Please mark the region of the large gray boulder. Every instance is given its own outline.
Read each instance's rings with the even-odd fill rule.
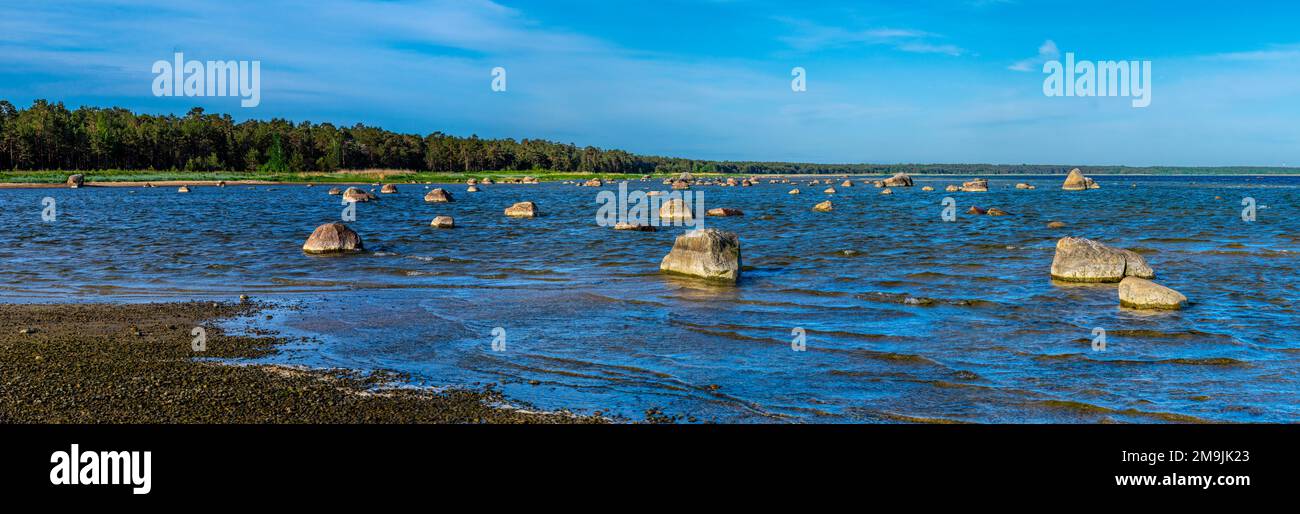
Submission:
[[[78,188],[84,185],[84,175],[80,174],[74,174],[70,175],[66,181],[66,185],[70,188]]]
[[[357,233],[341,223],[335,222],[318,226],[304,244],[302,248],[305,253],[327,253],[357,251],[363,250],[362,241]]]
[[[693,230],[677,237],[670,253],[663,258],[660,267],[661,271],[699,277],[711,280],[736,283],[740,275],[741,259],[739,238],[736,234],[710,228]]]
[[[1054,258],[1051,268],[1051,275],[1054,279],[1073,282],[1118,282],[1127,276],[1143,278],[1154,278],[1154,272],[1140,255],[1129,250],[1112,248],[1096,241],[1075,237],[1066,237],[1058,241]]]
[[[908,174],[900,172],[883,181],[883,185],[886,187],[913,187],[913,181]]]
[[[1172,289],[1138,277],[1126,277],[1119,283],[1118,294],[1121,305],[1125,307],[1139,309],[1154,309],[1175,310],[1183,308],[1188,300],[1184,295]]]
[[[453,202],[454,201],[449,192],[441,188],[435,188],[427,193],[424,198],[424,202],[439,203]]]

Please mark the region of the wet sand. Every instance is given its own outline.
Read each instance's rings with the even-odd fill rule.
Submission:
[[[158,304],[67,304],[45,305],[7,304],[0,306],[0,422],[13,423],[599,423],[605,418],[531,412],[526,405],[510,402],[494,389],[433,391],[391,387],[402,377],[380,373],[364,376],[350,371],[312,370],[275,366],[222,364],[213,360],[249,358],[270,354],[282,340],[267,336],[252,337],[228,335],[213,324],[215,320],[256,313],[257,305],[191,302]],[[191,330],[198,325],[206,328],[206,351],[193,352]]]

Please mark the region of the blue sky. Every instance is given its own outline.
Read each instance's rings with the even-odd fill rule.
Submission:
[[[93,2],[49,0],[0,7],[0,96],[24,107],[38,97],[77,105],[123,106],[141,111],[182,113],[196,105],[235,116],[370,124],[406,132],[548,139],[648,153],[714,159],[838,162],[939,162],[1164,165],[1300,165],[1300,6],[1290,2],[1086,2],[1007,0],[784,2],[750,0],[529,0],[298,1],[218,2],[186,0]],[[1126,98],[1045,97],[1041,61],[1067,51],[1084,60],[1151,60],[1153,72],[1152,106],[1135,110]],[[262,61],[262,102],[256,108],[240,108],[238,98],[153,97],[153,61],[170,59],[175,50],[195,59],[245,59]],[[790,71],[797,66],[808,70],[808,91],[792,93]],[[508,91],[491,91],[491,69],[507,69]]]

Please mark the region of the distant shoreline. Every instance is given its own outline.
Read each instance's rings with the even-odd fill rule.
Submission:
[[[111,187],[115,188],[170,187],[190,186],[197,187],[219,187],[223,183],[227,186],[291,185],[334,186],[365,186],[381,183],[414,185],[425,184],[463,184],[470,178],[481,180],[486,176],[498,181],[534,177],[543,182],[558,182],[584,180],[591,178],[609,179],[613,181],[641,179],[642,175],[624,174],[541,173],[533,174],[507,174],[500,172],[486,172],[477,174],[454,174],[440,177],[430,173],[414,173],[402,175],[388,175],[395,180],[384,180],[385,176],[377,174],[373,176],[348,175],[335,177],[324,174],[307,177],[287,177],[283,180],[268,177],[219,179],[214,178],[188,179],[179,174],[160,174],[159,180],[140,180],[128,175],[107,175],[108,180],[94,180],[93,173],[86,173],[87,177],[81,188]],[[66,176],[60,179],[49,172],[35,172],[26,175],[19,171],[16,178],[32,177],[30,181],[0,181],[0,189],[36,189],[67,188]],[[1087,175],[1094,177],[1300,177],[1300,173],[1269,173],[1259,174],[1237,173],[1173,174],[1139,173],[1111,174],[1096,173]],[[775,179],[788,178],[888,178],[887,174],[738,174],[696,173],[700,177],[746,177],[755,176]],[[994,179],[1002,177],[1065,177],[1067,174],[1017,173],[985,174],[931,174],[913,173],[908,176],[927,179],[980,177]],[[651,182],[677,176],[677,174],[657,174],[650,177]],[[14,172],[0,172],[0,180],[9,179],[6,175]],[[113,180],[120,176],[124,180]],[[52,175],[47,177],[35,175]]]

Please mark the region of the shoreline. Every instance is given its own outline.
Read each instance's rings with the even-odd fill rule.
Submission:
[[[388,182],[381,179],[370,181],[325,181],[246,179],[218,180],[186,180],[178,178],[168,178],[164,180],[130,180],[86,181],[80,188],[142,188],[148,185],[154,187],[221,187],[222,182],[226,186],[293,185],[319,187],[371,186],[377,183],[391,183],[395,185],[463,185],[466,180],[422,181],[409,180]],[[888,178],[888,175],[820,174],[710,174],[697,173],[698,177],[731,177],[738,178],[755,176],[774,179],[807,179],[842,178],[847,177],[851,179]],[[1131,177],[1164,177],[1185,178],[1208,177],[1241,177],[1246,178],[1269,177],[1300,177],[1300,174],[1091,174],[1087,176],[1116,178]],[[1068,174],[908,174],[915,178],[940,179],[948,178],[957,179],[976,177],[994,179],[998,178],[1039,177],[1066,177]],[[45,182],[0,182],[0,189],[70,189],[65,181],[49,181]],[[539,182],[561,182],[583,180],[578,178],[538,176]],[[616,178],[610,181],[641,181],[640,176]],[[659,181],[676,175],[655,175],[647,181]],[[489,175],[494,178],[521,178],[524,176]],[[600,174],[591,174],[584,177],[606,178]],[[528,185],[524,184],[497,183],[500,185]]]
[[[271,336],[227,335],[214,321],[255,315],[266,306],[250,303],[176,302],[135,304],[4,304],[0,312],[0,365],[6,384],[0,391],[0,423],[611,423],[598,414],[587,416],[563,412],[539,412],[524,404],[506,398],[490,385],[480,389],[450,388],[438,391],[403,387],[401,374],[379,371],[367,374],[345,369],[324,370],[238,362],[273,353],[284,340]],[[207,346],[202,353],[193,350],[193,327],[204,327]]]

